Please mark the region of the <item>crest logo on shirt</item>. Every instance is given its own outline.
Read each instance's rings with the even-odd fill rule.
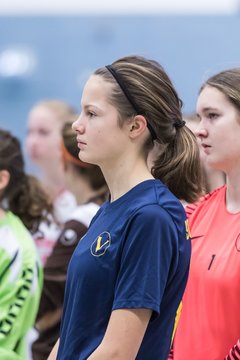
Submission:
[[[186,238],[188,241],[191,237],[189,225],[188,220],[185,220],[185,224],[186,234]]]
[[[93,256],[100,256],[104,255],[108,247],[110,246],[111,242],[111,237],[109,232],[104,231],[104,232],[99,235],[98,236],[94,241],[92,244],[90,249]]]

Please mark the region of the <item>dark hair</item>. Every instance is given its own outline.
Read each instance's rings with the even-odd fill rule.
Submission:
[[[192,133],[186,126],[183,126],[181,109],[182,103],[177,94],[170,79],[160,64],[155,61],[146,59],[139,56],[129,56],[120,59],[112,63],[111,67],[121,78],[131,96],[132,101],[136,104],[141,115],[144,115],[157,137],[156,141],[160,144],[161,149],[152,169],[153,176],[164,182],[177,197],[191,203],[196,200],[202,192],[202,186],[199,150],[195,136]],[[110,102],[117,108],[119,115],[119,122],[120,126],[128,119],[136,115],[136,111],[129,101],[111,73],[107,68],[100,68],[94,72],[94,75],[99,75],[112,84],[113,90],[110,96]],[[145,147],[149,151],[153,145],[152,137],[150,135]]]
[[[240,110],[240,68],[235,68],[231,69],[225,70],[216,74],[211,77],[204,83],[200,89],[200,93],[207,86],[215,87],[217,89],[223,93],[227,98],[235,107],[239,112]]]
[[[72,123],[66,123],[62,131],[62,135],[64,148],[63,155],[64,160],[70,162],[73,167],[77,173],[86,178],[89,183],[91,187],[100,196],[102,193],[103,197],[103,201],[106,200],[107,194],[108,194],[108,190],[105,179],[99,166],[91,164],[86,163],[81,161],[78,156],[79,152],[76,141],[76,132],[72,130]],[[69,154],[71,156],[65,156]]]
[[[21,219],[26,227],[32,232],[42,220],[46,219],[47,213],[52,213],[52,206],[48,198],[37,179],[34,177],[26,174],[24,170],[24,161],[19,140],[10,133],[10,132],[0,129],[0,170],[7,170],[11,176],[8,184],[4,190],[0,194],[0,200],[6,210],[10,210]]]

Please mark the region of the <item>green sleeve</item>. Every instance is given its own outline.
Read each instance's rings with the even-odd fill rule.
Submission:
[[[41,271],[38,267],[37,263],[21,267],[22,263],[20,259],[20,251],[16,249],[14,256],[10,259],[6,251],[2,248],[0,248],[0,359],[8,360],[8,358],[12,360],[24,359],[25,345],[25,336],[29,328],[33,327],[40,297],[39,288],[40,275]]]

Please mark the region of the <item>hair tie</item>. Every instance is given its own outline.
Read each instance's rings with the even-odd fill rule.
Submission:
[[[141,115],[141,111],[133,98],[126,85],[122,77],[112,66],[113,65],[107,65],[106,67],[108,71],[109,71],[116,81],[120,87],[122,91],[128,100],[131,105],[138,115]],[[147,121],[147,126],[151,135],[153,141],[157,139],[157,135],[154,129],[151,124]]]
[[[186,122],[183,120],[179,120],[175,121],[173,125],[174,125],[175,128],[180,128],[184,126],[185,126]]]

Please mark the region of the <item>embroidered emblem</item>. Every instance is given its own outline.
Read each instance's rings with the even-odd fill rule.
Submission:
[[[110,233],[106,232],[101,233],[94,241],[92,244],[90,249],[93,256],[100,256],[104,255],[108,247],[110,246],[111,242],[111,238]]]

